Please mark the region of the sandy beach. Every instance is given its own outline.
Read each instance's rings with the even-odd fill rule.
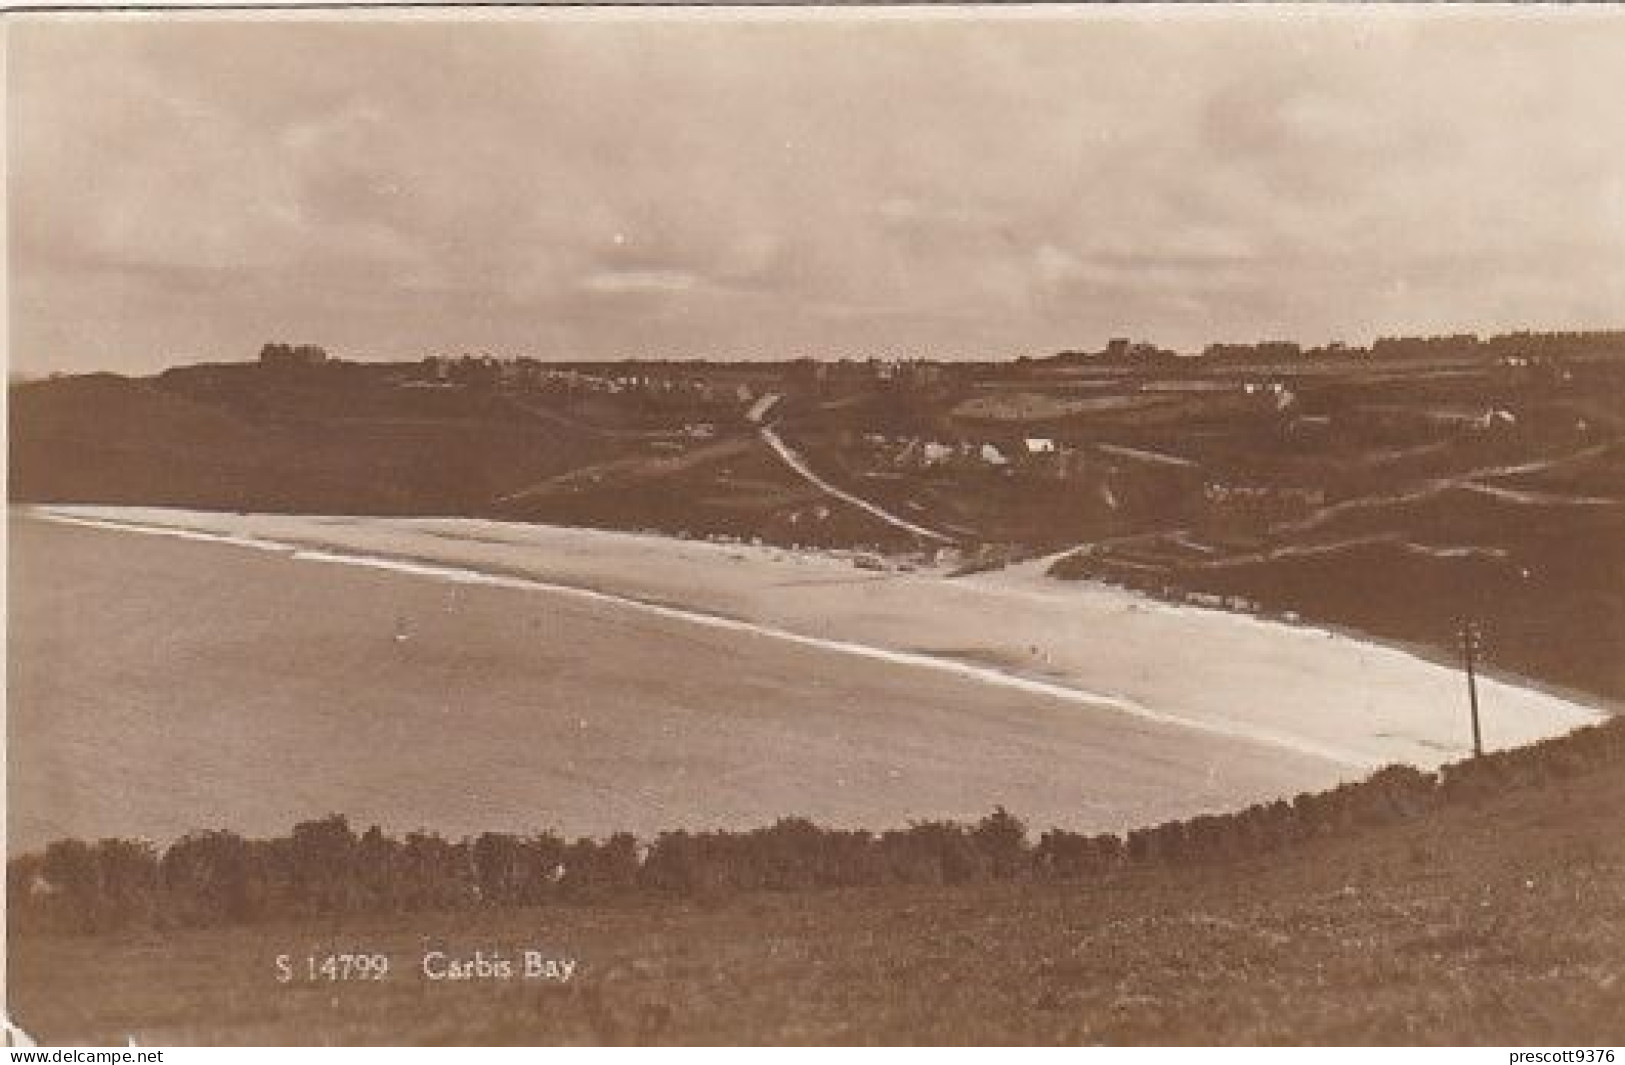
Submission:
[[[992,682],[976,667],[763,630],[746,622],[442,566],[245,544],[194,533],[134,536],[121,528],[14,518],[10,524],[9,845],[20,852],[59,838],[143,837],[163,841],[206,827],[264,836],[334,811],[398,834],[424,828],[455,837],[497,831],[606,835],[616,831],[758,827],[789,815],[847,827],[885,828],[931,819],[975,820],[1000,803],[1042,828],[1117,829],[1317,787],[1343,768],[1322,758],[1157,720],[1038,681]]]
[[[1431,767],[1469,750],[1463,686],[1459,672],[1400,650],[1310,628],[1155,602],[1120,590],[1086,583],[1054,582],[1022,569],[950,579],[935,572],[869,572],[838,556],[670,539],[656,536],[463,519],[401,519],[220,514],[147,508],[53,507],[35,511],[41,517],[211,537],[268,550],[297,549],[306,560],[391,566],[429,578],[581,590],[695,624],[724,625],[854,656],[879,658],[920,671],[935,669],[975,682],[1108,708],[1129,717],[1279,748],[1356,772],[1393,761]],[[1518,746],[1596,720],[1600,711],[1539,691],[1487,679],[1481,686],[1486,747]]]

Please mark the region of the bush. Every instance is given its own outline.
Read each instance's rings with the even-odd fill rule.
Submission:
[[[130,926],[203,926],[302,915],[463,909],[592,901],[634,893],[712,900],[743,891],[794,891],[883,884],[953,884],[1034,876],[1058,879],[1104,875],[1127,864],[1221,861],[1274,851],[1304,840],[1422,816],[1442,804],[1479,801],[1486,796],[1625,760],[1625,719],[1615,719],[1537,745],[1446,766],[1437,776],[1405,766],[1384,767],[1363,781],[1221,815],[1206,815],[1133,830],[1125,838],[1050,830],[1031,847],[1024,824],[1001,806],[973,826],[928,820],[883,833],[825,829],[798,817],[748,832],[664,832],[645,848],[629,833],[568,843],[550,832],[527,837],[495,832],[455,843],[421,831],[397,841],[373,826],[358,838],[342,815],[299,823],[287,837],[250,841],[227,831],[195,832],[176,841],[161,856],[146,842],[110,839],[93,844],[67,839],[7,862],[9,919],[12,929],[94,933]]]

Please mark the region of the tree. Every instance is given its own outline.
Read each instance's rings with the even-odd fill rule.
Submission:
[[[294,827],[291,840],[292,885],[295,898],[315,912],[328,913],[349,911],[359,900],[359,884],[355,876],[355,863],[358,841],[343,815],[334,814],[322,819],[299,823]]]
[[[978,849],[987,859],[992,876],[998,879],[1009,879],[1018,875],[1026,866],[1027,852],[1026,825],[1000,805],[977,825],[972,835]]]

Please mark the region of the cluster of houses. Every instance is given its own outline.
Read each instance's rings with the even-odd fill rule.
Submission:
[[[1268,399],[1278,411],[1284,411],[1296,404],[1296,395],[1280,381],[1256,382],[1249,381],[1242,384],[1243,394]]]
[[[551,385],[584,390],[614,392],[687,390],[735,393],[737,398],[760,391],[748,384],[710,380],[690,374],[643,373],[632,370],[607,370],[602,373],[588,373],[543,362],[532,357],[500,358],[489,355],[431,355],[420,361],[417,380],[428,383],[453,384]],[[847,387],[868,387],[879,383],[923,388],[941,383],[953,368],[924,359],[902,358],[826,361],[805,358],[790,361],[784,375],[789,382],[818,391],[839,391]]]
[[[1158,483],[1178,483],[1200,491],[1209,503],[1221,506],[1265,502],[1292,507],[1318,507],[1324,503],[1324,490],[1200,480],[1201,464],[1181,456],[1146,449],[1099,442],[1076,444],[1046,436],[1025,436],[1013,438],[944,440],[869,432],[861,440],[870,452],[872,466],[880,471],[998,472],[1008,475],[1060,480],[1118,474],[1133,466],[1158,474]]]
[[[526,358],[505,360],[490,356],[464,355],[460,356],[427,356],[419,364],[416,383],[432,385],[485,385],[526,383],[539,381],[551,372],[537,360]]]
[[[943,469],[948,470],[1006,470],[1044,468],[1054,472],[1061,472],[1077,450],[1048,437],[1025,437],[1013,440],[987,441],[968,440],[944,441],[911,436],[896,437],[878,433],[867,433],[863,439],[882,464],[901,470]]]
[[[831,362],[803,358],[793,361],[790,366],[790,382],[813,386],[821,391],[837,391],[847,388],[872,386],[878,384],[915,388],[927,388],[943,383],[949,368],[940,362],[914,358],[871,358],[863,360],[843,359]]]
[[[427,384],[450,385],[500,385],[525,387],[569,395],[601,394],[684,399],[707,404],[727,403],[745,406],[756,399],[756,390],[744,382],[717,382],[694,376],[674,376],[616,370],[590,374],[575,369],[555,366],[527,357],[503,360],[492,357],[463,355],[459,357],[429,356],[420,362],[418,381]]]

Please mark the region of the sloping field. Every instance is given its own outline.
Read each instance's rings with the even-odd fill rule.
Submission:
[[[17,935],[11,943],[12,1016],[41,1040],[147,1044],[284,1043],[422,1044],[685,1043],[1458,1044],[1496,1046],[1614,1046],[1625,1038],[1625,789],[1617,760],[1527,774],[1398,824],[1352,830],[1253,858],[1142,866],[1074,881],[992,882],[954,888],[893,887],[724,897],[701,904],[677,899],[292,922],[218,930],[81,937]],[[428,982],[419,970],[426,951],[518,957],[526,949],[577,962],[571,980]],[[345,984],[275,982],[276,956],[363,949],[389,955],[389,979]]]
[[[1164,394],[1150,395],[1129,394],[1104,396],[1068,397],[1038,392],[1020,391],[977,396],[965,400],[952,409],[952,416],[959,418],[1014,422],[1047,421],[1078,415],[1148,410],[1154,408],[1176,408],[1180,402],[1179,397]]]
[[[617,456],[631,446],[511,410],[494,399],[442,391],[381,386],[255,390],[226,399],[209,390],[192,391],[154,381],[103,374],[18,385],[10,393],[9,497],[34,502],[100,501],[253,510],[320,511],[343,508],[365,513],[491,513],[496,498],[562,472]]]
[[[1511,487],[1501,480],[1440,481],[1406,493],[1333,505],[1265,542],[1230,544],[1188,537],[1149,538],[1074,557],[1057,567],[1061,575],[1113,578],[1140,588],[1170,587],[1255,601],[1264,607],[1434,649],[1450,658],[1461,619],[1473,617],[1488,636],[1490,666],[1614,700],[1625,696],[1625,503],[1605,493],[1608,468],[1592,458],[1558,469],[1566,479],[1551,486]]]

